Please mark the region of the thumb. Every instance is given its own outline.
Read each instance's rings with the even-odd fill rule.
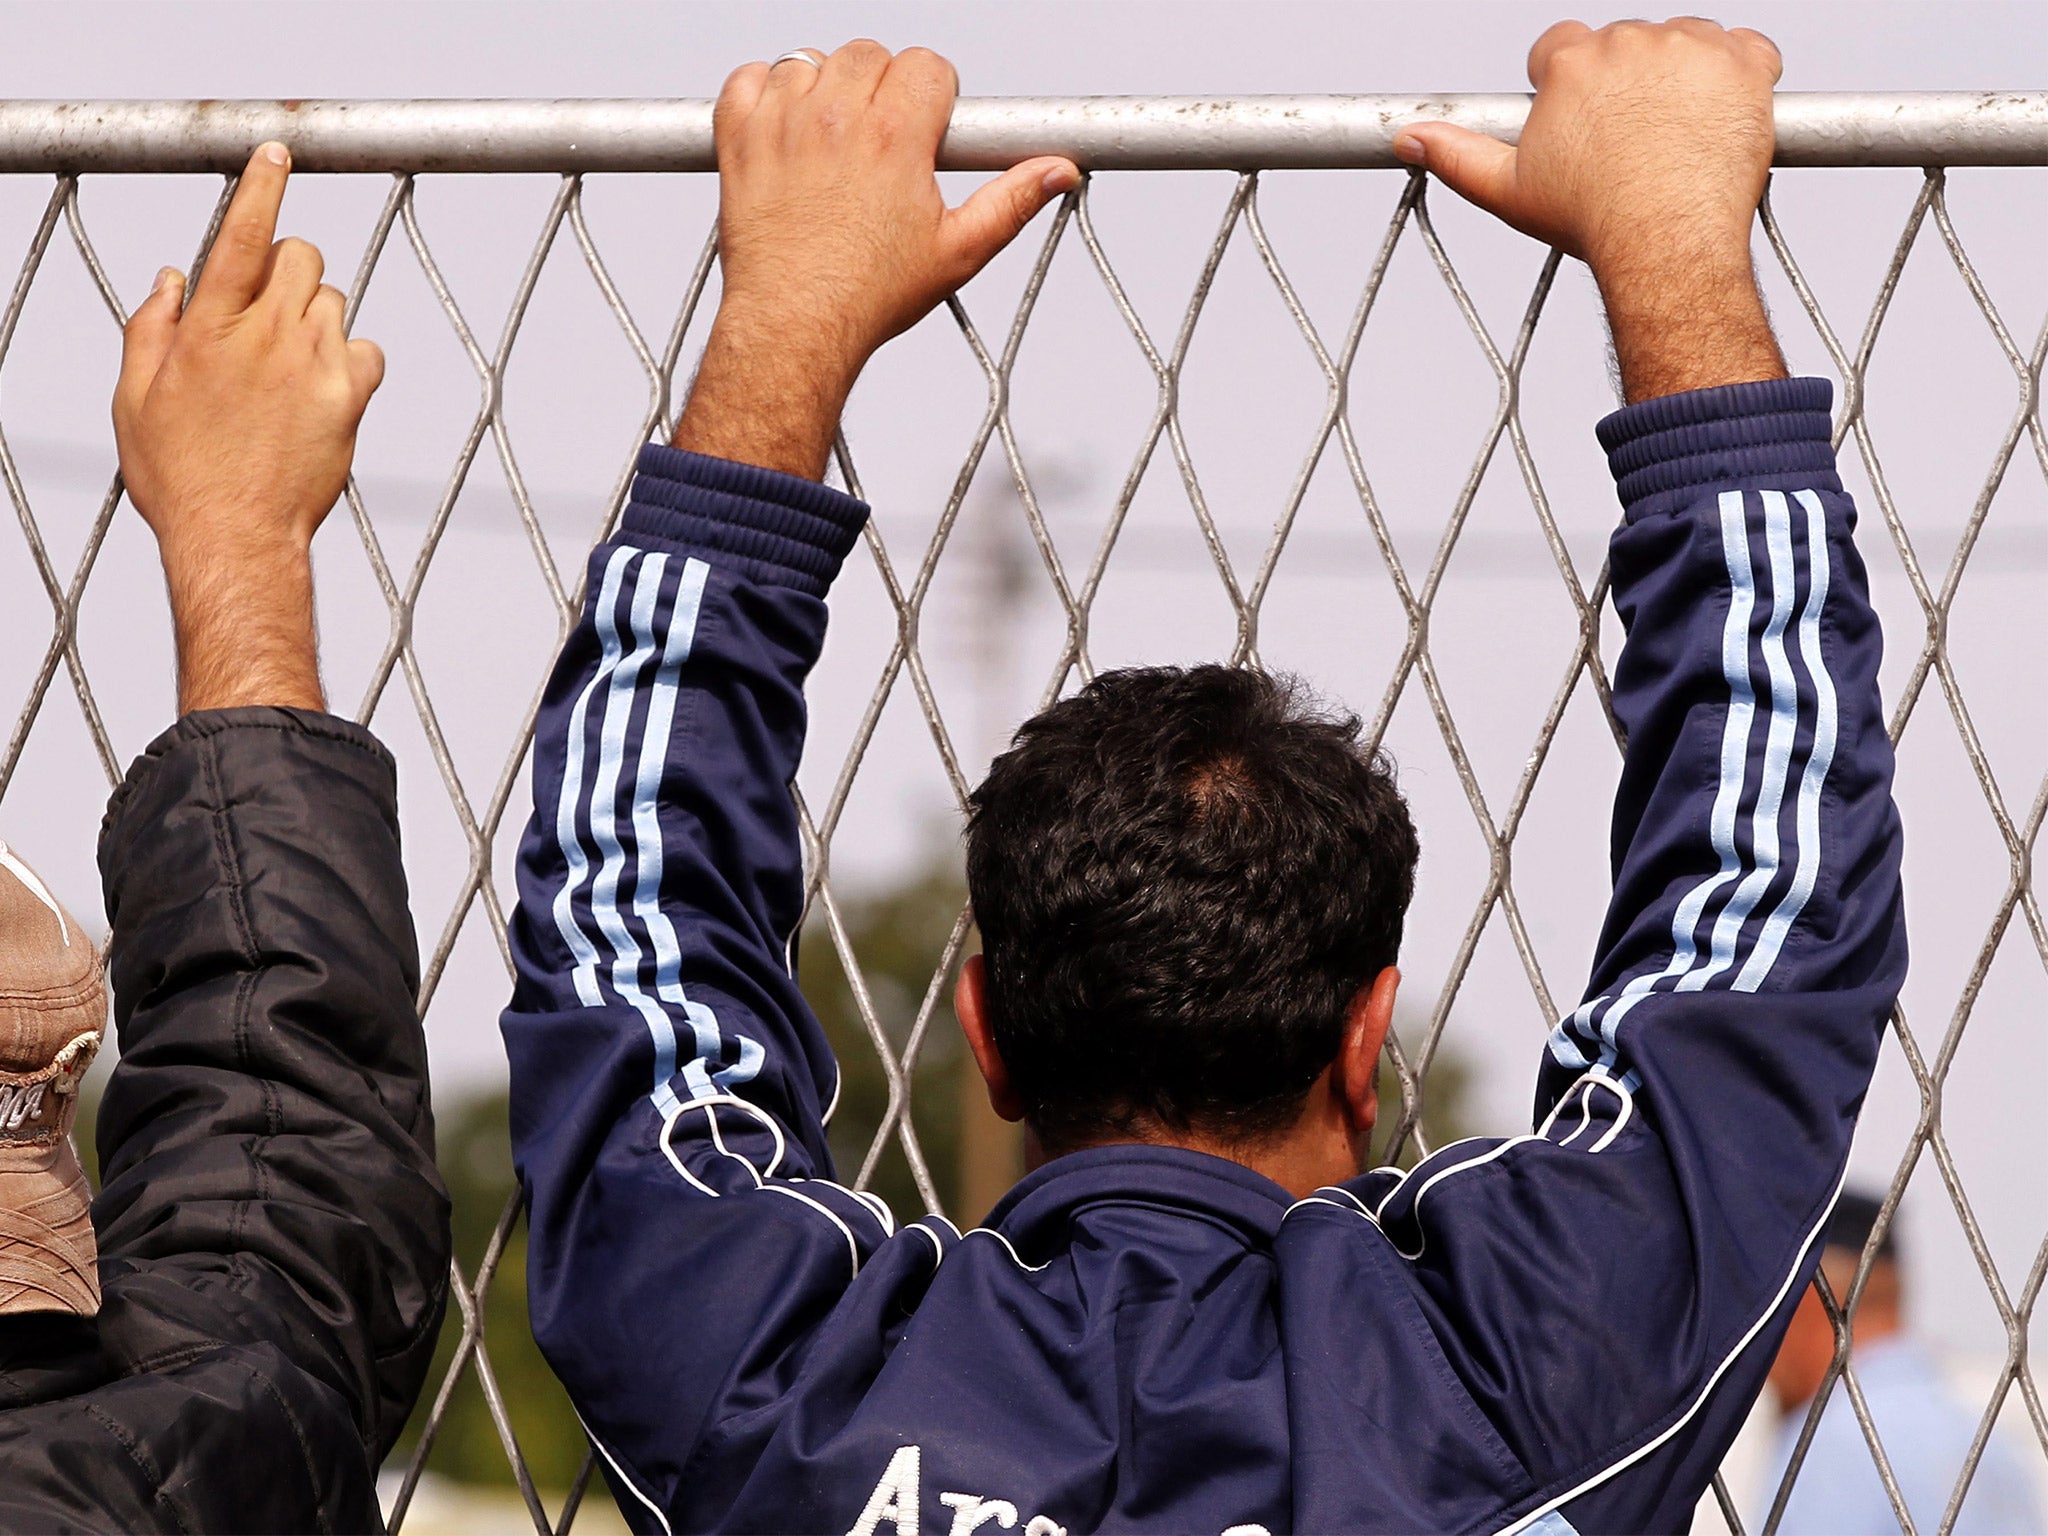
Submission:
[[[959,207],[945,214],[941,237],[962,284],[1012,241],[1042,208],[1080,183],[1081,173],[1071,161],[1058,157],[1041,157],[1021,163],[980,188]]]
[[[1488,136],[1444,122],[1409,125],[1400,130],[1393,145],[1395,155],[1408,164],[1428,169],[1460,196],[1513,224],[1515,148]]]
[[[147,393],[171,348],[180,319],[185,288],[185,275],[168,266],[160,271],[150,294],[131,315],[124,329],[121,369],[116,391],[116,403],[137,403]]]

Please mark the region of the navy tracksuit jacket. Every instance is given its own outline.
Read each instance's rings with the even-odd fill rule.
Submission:
[[[1383,1169],[1298,1202],[1243,1166],[1182,1150],[1124,1145],[1064,1156],[1026,1178],[973,1233],[933,1216],[900,1226],[879,1201],[834,1184],[824,1129],[838,1070],[791,971],[802,889],[799,829],[787,790],[804,745],[803,683],[826,633],[825,593],[867,510],[833,490],[751,467],[648,447],[620,535],[592,555],[588,605],[545,694],[512,941],[520,976],[503,1027],[511,1056],[513,1145],[532,1211],[528,1278],[534,1331],[601,1448],[620,1506],[635,1529],[1046,1536],[1061,1532],[1680,1532],[1755,1394],[1812,1264],[1906,959],[1890,752],[1876,687],[1880,640],[1829,443],[1829,385],[1790,379],[1643,401],[1600,426],[1627,515],[1610,548],[1614,597],[1629,634],[1613,679],[1628,746],[1613,823],[1614,893],[1582,1007],[1558,1025],[1541,1064],[1531,1133],[1448,1145],[1405,1174]]]

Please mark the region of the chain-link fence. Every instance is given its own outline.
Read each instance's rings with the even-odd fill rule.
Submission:
[[[919,1135],[941,1111],[919,1066],[944,1047],[943,995],[971,932],[962,908],[895,999],[873,984],[846,893],[901,867],[931,810],[956,809],[1008,726],[1106,664],[1202,655],[1291,668],[1361,705],[1421,809],[1428,853],[1406,969],[1424,1003],[1390,1039],[1395,1148],[1429,1145],[1433,1070],[1456,1054],[1525,1081],[1550,1021],[1571,1004],[1603,895],[1606,802],[1617,762],[1602,535],[1614,506],[1588,432],[1599,357],[1595,306],[1558,260],[1480,226],[1391,160],[1393,127],[1444,114],[1511,137],[1526,98],[963,101],[945,159],[961,171],[1064,151],[1097,173],[864,386],[835,459],[840,482],[877,503],[812,693],[817,722],[799,793],[810,880],[809,946],[837,958],[884,1100],[851,1179],[866,1188],[890,1160],[934,1209],[943,1183]],[[0,469],[24,539],[0,562],[16,717],[0,766],[6,813],[88,842],[99,790],[53,795],[22,767],[53,734],[50,777],[95,758],[108,781],[161,720],[161,693],[136,692],[137,605],[94,606],[98,587],[148,567],[110,461],[23,447],[17,429],[57,351],[127,312],[86,196],[144,173],[230,172],[259,138],[284,137],[301,169],[350,173],[332,222],[362,249],[347,290],[351,323],[402,280],[424,297],[379,336],[394,356],[346,507],[320,548],[329,680],[401,755],[430,1037],[493,1041],[510,873],[540,680],[579,603],[583,551],[615,522],[637,444],[668,432],[715,296],[708,103],[17,103],[0,104],[0,167],[26,252],[0,327]],[[1915,1526],[1849,1353],[1849,1324],[1903,1196],[1920,1212],[1914,1236],[1954,1256],[1927,1307],[1961,1309],[1953,1281],[1967,1280],[1987,1357],[1971,1386],[1977,1426],[1939,1527],[1949,1530],[1993,1438],[2048,1464],[2048,1421],[2028,1355],[2048,1236],[2023,1099],[2048,1087],[2048,938],[2030,864],[2048,802],[2042,622],[2048,591],[2048,446],[2039,403],[2048,303],[2048,96],[1781,97],[1780,165],[1825,168],[1779,178],[1758,242],[1789,347],[1838,378],[1837,422],[1893,653],[1885,675],[1910,838],[1916,977],[1885,1049],[1892,1113],[1858,1148],[1885,1198],[1848,1295],[1826,1297],[1838,1348],[1778,1487],[1744,1508],[1718,1479],[1714,1498],[1729,1527],[1776,1522],[1828,1400],[1846,1395],[1902,1528]],[[482,1324],[519,1222],[512,1204],[453,1276],[460,1329],[389,1507],[402,1528],[456,1394],[479,1387],[535,1529],[569,1530],[594,1471],[588,1454],[567,1491],[535,1486]],[[601,495],[535,492],[521,460],[569,435],[602,442]],[[504,315],[491,341],[454,265],[460,246],[502,252],[503,277],[475,277]],[[420,465],[455,444],[443,479],[380,475],[377,412],[400,422],[389,457]],[[584,178],[648,221],[600,241]],[[575,395],[517,423],[511,401],[554,375]],[[1988,277],[1957,208],[1987,227],[2012,271]],[[408,371],[405,345],[440,327],[438,382]],[[477,177],[518,181],[527,212],[478,203]],[[954,1185],[956,1205],[980,1201],[1002,1150]],[[584,391],[579,350],[602,354],[610,383]],[[622,247],[647,271],[637,298],[614,270]],[[582,296],[535,334],[571,273]]]

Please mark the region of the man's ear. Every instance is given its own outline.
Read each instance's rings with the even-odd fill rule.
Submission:
[[[1396,967],[1388,966],[1354,995],[1347,1013],[1344,1040],[1336,1063],[1335,1086],[1354,1138],[1362,1142],[1369,1139],[1377,1116],[1377,1083],[1382,1049],[1391,1026],[1400,974]]]
[[[984,958],[977,954],[966,959],[955,987],[955,1008],[965,1039],[987,1087],[990,1103],[996,1114],[1006,1121],[1017,1122],[1024,1118],[1024,1107],[1011,1082],[1008,1070],[996,1046],[987,1001],[987,976]]]

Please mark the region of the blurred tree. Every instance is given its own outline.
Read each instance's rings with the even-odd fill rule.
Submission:
[[[1426,1075],[1418,1085],[1421,1130],[1431,1151],[1475,1133],[1469,1123],[1469,1068],[1452,1046],[1439,1047]],[[1420,1160],[1421,1151],[1416,1134],[1407,1136],[1397,1150],[1391,1143],[1401,1120],[1403,1108],[1399,1076],[1390,1058],[1383,1054],[1377,1086],[1379,1109],[1368,1165],[1377,1167],[1390,1162],[1407,1169]],[[1413,1013],[1397,1004],[1394,1032],[1412,1063],[1427,1033],[1428,1016],[1418,1011]]]
[[[482,1304],[483,1338],[514,1434],[537,1488],[558,1494],[571,1486],[588,1445],[570,1403],[532,1339],[527,1319],[526,1230],[523,1221],[511,1231]],[[455,1252],[470,1285],[516,1187],[507,1134],[507,1100],[500,1093],[438,1107],[437,1159],[450,1189]],[[510,1465],[472,1363],[457,1384],[427,1463],[439,1475],[470,1483],[512,1484]],[[461,1310],[452,1295],[426,1390],[392,1456],[391,1466],[407,1466],[462,1335]]]
[[[844,926],[879,1025],[893,1052],[903,1051],[967,898],[959,858],[952,848],[940,848],[905,884],[844,903]],[[860,1171],[887,1112],[888,1081],[823,913],[815,906],[801,938],[799,976],[839,1060],[843,1081],[829,1132],[840,1179],[850,1184]],[[953,1014],[950,993],[958,959],[943,977],[919,1050],[907,1079],[917,1141],[943,1208],[956,1219],[978,1220],[987,1210],[963,1210],[960,1175],[962,1115],[958,1079],[968,1057]],[[892,1130],[868,1182],[902,1218],[926,1211],[898,1133]],[[979,946],[971,928],[960,952],[963,956]]]

